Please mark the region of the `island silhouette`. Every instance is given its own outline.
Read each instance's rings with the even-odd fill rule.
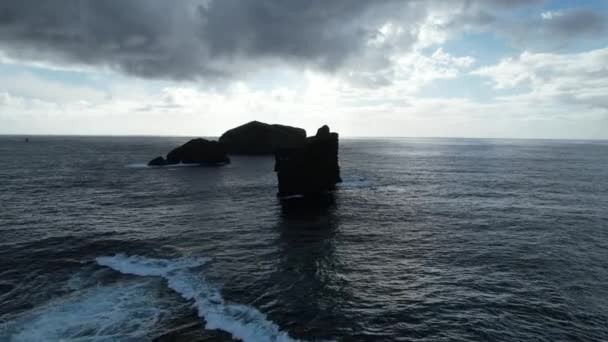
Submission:
[[[193,139],[170,151],[165,157],[159,156],[149,161],[148,166],[162,166],[180,164],[197,164],[203,166],[221,166],[231,162],[229,155],[275,155],[275,165],[274,170],[277,174],[278,184],[278,195],[282,197],[319,195],[334,190],[337,183],[341,182],[338,154],[339,148],[339,133],[331,132],[329,127],[325,125],[319,128],[316,135],[307,137],[305,129],[290,126],[253,121],[227,131],[216,141],[199,138]]]

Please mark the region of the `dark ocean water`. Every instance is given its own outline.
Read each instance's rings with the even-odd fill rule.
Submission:
[[[187,138],[33,137],[27,145],[21,137],[0,137],[0,341],[230,341],[232,337],[250,341],[332,340],[365,341],[608,341],[608,142],[440,139],[341,140],[340,157],[344,182],[330,199],[304,210],[297,204],[279,201],[272,157],[234,157],[231,166],[147,168],[145,162],[184,142]]]

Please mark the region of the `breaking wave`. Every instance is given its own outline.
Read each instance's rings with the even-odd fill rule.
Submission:
[[[28,342],[33,341],[87,341],[148,340],[148,335],[161,320],[169,314],[162,306],[154,294],[149,291],[149,282],[130,282],[104,286],[97,286],[84,291],[76,292],[64,297],[59,298],[25,312],[0,326],[0,341]]]
[[[285,332],[281,331],[277,325],[268,319],[266,315],[254,308],[243,304],[230,303],[224,300],[218,289],[205,281],[204,277],[189,271],[189,269],[204,265],[208,258],[184,258],[172,260],[150,258],[139,256],[129,256],[122,254],[99,257],[96,260],[99,265],[109,267],[124,274],[161,277],[165,279],[169,287],[181,295],[185,299],[193,301],[200,317],[206,320],[206,329],[213,330],[218,329],[228,332],[234,337],[246,341],[274,341],[278,342],[289,341],[295,341]]]

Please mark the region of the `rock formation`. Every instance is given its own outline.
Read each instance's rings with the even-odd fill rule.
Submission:
[[[275,170],[277,174],[279,186],[279,196],[319,194],[334,189],[336,184],[341,182],[338,160],[338,134],[330,132],[329,127],[325,125],[318,130],[316,136],[310,137],[306,139],[304,144],[296,147],[278,149],[275,155]]]
[[[234,154],[256,155],[273,154],[279,149],[296,147],[304,144],[306,137],[306,132],[304,129],[281,125],[271,125],[257,121],[253,121],[227,131],[220,137],[219,141],[225,145],[229,153]]]
[[[341,182],[338,158],[338,134],[330,131],[329,127],[325,125],[319,128],[315,136],[306,138],[306,133],[303,129],[280,125],[270,125],[256,121],[249,123],[230,130],[223,134],[219,141],[210,141],[200,138],[191,140],[170,152],[165,159],[161,156],[150,161],[147,165],[156,166],[169,165],[181,163],[190,164],[208,164],[219,165],[231,162],[226,153],[245,154],[275,154],[275,171],[277,175],[280,196],[299,195],[306,195],[306,198],[315,198],[309,195],[325,194],[334,189],[337,183]]]
[[[153,166],[168,165],[181,163],[188,164],[225,164],[230,162],[225,146],[223,144],[216,141],[210,141],[200,138],[193,139],[169,152],[166,159],[159,157],[155,158],[148,163],[148,165]]]
[[[167,165],[167,161],[161,156],[160,156],[153,159],[149,162],[148,161],[148,166],[162,166]]]

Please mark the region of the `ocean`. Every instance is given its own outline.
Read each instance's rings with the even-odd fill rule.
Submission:
[[[20,136],[1,136],[0,145],[0,341],[410,341],[608,341],[608,141],[575,141],[466,139],[340,139],[340,159],[343,183],[322,201],[279,200],[272,157],[232,156],[232,164],[222,167],[147,167],[145,162],[189,140],[183,137],[88,137],[32,136],[28,144]]]

